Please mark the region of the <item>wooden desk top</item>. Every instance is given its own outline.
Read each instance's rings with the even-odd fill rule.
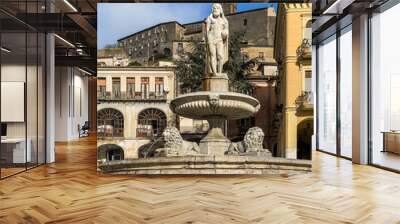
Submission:
[[[13,144],[19,143],[21,142],[25,142],[25,138],[4,138],[6,139],[1,139],[1,143],[8,144],[6,143]],[[27,140],[28,141],[30,141],[29,137]]]
[[[400,131],[383,131],[380,133],[387,134],[396,134],[400,135]]]

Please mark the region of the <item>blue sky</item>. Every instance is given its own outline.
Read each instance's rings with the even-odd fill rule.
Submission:
[[[112,44],[116,43],[118,39],[159,23],[176,20],[182,24],[202,20],[210,14],[211,10],[211,3],[98,3],[98,37],[97,41],[99,50],[108,44]],[[277,8],[276,4],[266,3],[238,3],[237,6],[238,11],[244,11],[271,6]]]

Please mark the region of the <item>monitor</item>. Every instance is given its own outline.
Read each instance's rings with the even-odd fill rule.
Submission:
[[[7,124],[5,123],[1,123],[1,134],[2,138],[3,136],[7,136]]]

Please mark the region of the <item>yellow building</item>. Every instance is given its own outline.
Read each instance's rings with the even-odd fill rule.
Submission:
[[[274,56],[278,64],[278,103],[276,116],[278,141],[276,154],[289,158],[299,158],[306,159],[311,157],[311,141],[313,130],[313,108],[311,55],[311,33],[312,3],[287,3],[285,4],[279,4],[276,27],[275,47]]]

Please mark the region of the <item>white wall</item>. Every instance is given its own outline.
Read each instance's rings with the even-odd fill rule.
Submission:
[[[79,138],[78,125],[83,125],[85,121],[88,121],[88,78],[81,72],[78,69],[70,67],[56,67],[55,100],[55,141],[67,141]]]
[[[35,68],[29,66],[26,68],[25,64],[21,65],[22,64],[3,64],[1,67],[1,82],[22,82],[26,83],[26,69],[28,69],[28,72]],[[7,137],[25,137],[26,127],[26,121],[24,122],[7,122]],[[27,88],[27,106],[36,107],[36,89]],[[34,121],[36,123],[37,116],[36,113],[32,113],[27,107],[27,118],[28,122]],[[29,131],[33,129],[36,130],[36,124],[34,127],[31,123],[28,126],[28,138],[29,136]],[[36,85],[36,81],[29,80],[29,85]],[[30,105],[33,101],[35,105]],[[2,108],[2,110],[7,110],[7,108]],[[24,108],[21,109],[24,110]]]
[[[1,81],[6,82],[15,82],[13,81],[21,82],[25,82],[26,69],[25,64],[21,65],[22,64],[3,64],[1,67]],[[8,122],[7,125],[7,137],[25,137],[25,129],[26,125],[25,122]],[[2,110],[6,110],[6,108],[2,108]]]

